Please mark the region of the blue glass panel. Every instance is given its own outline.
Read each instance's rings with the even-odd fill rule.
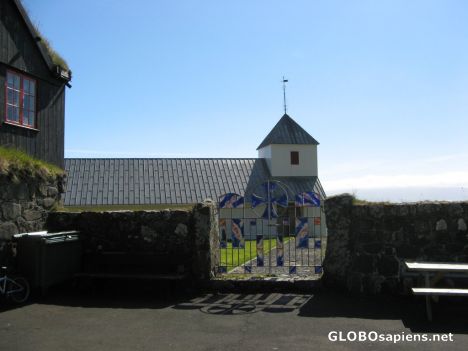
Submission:
[[[321,240],[315,240],[315,243],[314,248],[319,249],[321,248]]]
[[[220,197],[219,202],[219,208],[239,208],[243,207],[244,202],[244,198],[241,196],[235,193],[228,193]]]
[[[308,218],[303,217],[305,218],[297,218],[296,221],[295,236],[296,234],[296,244],[297,248],[308,248],[309,246],[309,237],[308,233],[309,229],[308,222]]]
[[[285,207],[289,206],[288,205],[288,199],[286,195],[284,195],[277,199],[273,199],[273,202],[280,206]]]
[[[253,194],[251,197],[251,204],[252,208],[254,208],[261,204],[265,203],[265,200],[260,197]]]
[[[299,194],[295,195],[295,205],[300,207],[304,206],[305,207],[319,207],[321,202],[320,201],[320,195],[314,192],[304,192]]]

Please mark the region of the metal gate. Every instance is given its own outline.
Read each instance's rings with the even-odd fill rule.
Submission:
[[[326,242],[326,231],[324,213],[321,199],[319,194],[311,190],[293,194],[286,185],[278,181],[269,180],[254,187],[251,191],[243,196],[235,193],[228,193],[219,197],[218,204],[220,247],[220,260],[217,272],[227,274],[290,275],[300,275],[305,276],[318,275],[322,274],[322,264]]]

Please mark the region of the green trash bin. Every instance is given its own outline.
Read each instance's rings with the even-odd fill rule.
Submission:
[[[28,279],[32,290],[44,295],[50,287],[73,279],[74,274],[78,273],[81,269],[82,265],[82,245],[78,231],[65,231],[67,232],[52,233],[44,232],[26,233],[15,235],[17,246],[17,267],[19,272]]]

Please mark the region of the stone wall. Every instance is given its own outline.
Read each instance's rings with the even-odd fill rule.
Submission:
[[[8,248],[8,244],[14,234],[25,232],[30,232],[43,230],[47,217],[48,213],[54,210],[59,206],[61,199],[61,195],[64,191],[64,177],[60,176],[53,178],[47,180],[39,177],[33,177],[26,174],[14,175],[16,176],[0,174],[0,261],[5,263],[10,253]]]
[[[467,230],[468,214],[468,202],[431,202],[392,204],[368,203],[358,204],[351,195],[344,194],[327,199],[325,204],[326,218],[328,230],[328,239],[324,265],[324,275],[323,280],[326,286],[344,289],[358,293],[370,293],[389,292],[407,293],[410,287],[416,283],[414,279],[405,274],[403,264],[404,260],[415,260],[441,262],[468,262],[468,234]]]
[[[69,230],[76,230],[80,231],[85,253],[93,253],[101,251],[114,251],[133,253],[148,253],[170,255],[172,260],[184,264],[190,275],[197,279],[205,279],[214,275],[218,251],[210,248],[218,247],[217,220],[215,216],[215,208],[211,201],[196,205],[192,210],[135,211],[84,212],[80,213],[56,212],[49,215],[46,226],[48,231],[53,232]]]
[[[214,277],[220,260],[218,219],[216,213],[216,204],[213,202],[206,202],[203,204],[197,204],[193,210],[193,227],[192,271],[195,276],[201,279],[208,279]]]

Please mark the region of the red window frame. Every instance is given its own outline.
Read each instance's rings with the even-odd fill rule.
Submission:
[[[30,77],[12,70],[7,70],[7,73],[5,77],[5,122],[11,124],[17,125],[22,127],[36,129],[37,103],[37,83],[36,79]],[[12,105],[8,100],[8,92],[9,88],[19,92],[19,96],[18,105]],[[12,88],[8,86],[8,75],[12,75],[18,77],[20,82],[19,90]],[[17,121],[8,116],[8,106],[15,106],[19,109],[18,114],[18,121]],[[34,109],[25,109],[24,102],[24,96],[32,96],[32,100],[34,104]],[[32,95],[30,92],[25,92],[24,87],[24,79],[34,83],[34,90]],[[24,114],[25,110],[34,114],[32,116],[33,122],[32,124],[26,123]]]
[[[290,161],[291,165],[299,165],[299,151],[291,151],[290,154]]]

